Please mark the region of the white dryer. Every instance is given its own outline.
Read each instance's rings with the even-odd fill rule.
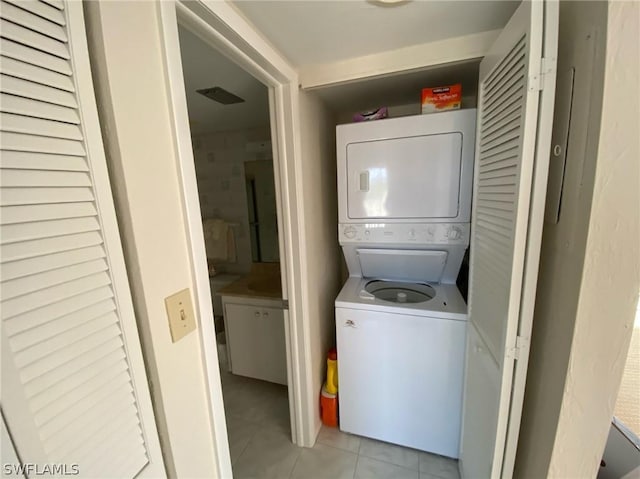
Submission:
[[[466,305],[455,283],[469,240],[471,192],[475,127],[475,109],[338,126],[337,139],[339,214],[339,237],[350,275],[335,303],[339,377],[340,428],[344,431],[451,457],[458,457],[462,402],[467,310]]]

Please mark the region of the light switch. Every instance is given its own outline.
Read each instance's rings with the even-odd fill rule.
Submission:
[[[165,298],[165,304],[168,316],[170,329],[173,343],[176,342],[192,331],[196,330],[196,325],[190,291],[188,288]]]

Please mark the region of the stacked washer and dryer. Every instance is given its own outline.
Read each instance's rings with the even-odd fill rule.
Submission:
[[[466,304],[455,283],[469,242],[476,110],[469,109],[441,113],[342,125],[336,128],[339,223],[339,238],[350,276],[336,300],[336,324],[340,389],[340,427],[343,431],[451,457],[458,457],[462,408],[467,314]]]

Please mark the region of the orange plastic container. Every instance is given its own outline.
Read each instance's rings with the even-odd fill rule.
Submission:
[[[337,394],[332,394],[327,392],[325,387],[323,386],[320,398],[320,405],[321,419],[324,425],[331,427],[338,427],[338,403]]]
[[[329,352],[327,358],[327,376],[325,386],[328,393],[333,394],[338,394],[338,381],[337,358],[337,350],[333,347]]]

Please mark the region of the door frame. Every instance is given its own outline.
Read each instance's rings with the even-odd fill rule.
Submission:
[[[288,305],[284,312],[287,353],[287,369],[292,441],[299,446],[312,446],[317,432],[313,429],[313,418],[317,410],[311,385],[309,325],[304,321],[308,286],[302,196],[299,186],[301,182],[301,167],[297,72],[286,61],[230,3],[207,0],[188,1],[173,0],[158,2],[162,49],[164,56],[168,98],[178,161],[177,168],[181,189],[185,231],[190,249],[196,313],[201,318],[199,331],[208,393],[211,426],[215,439],[219,477],[231,477],[231,466],[218,363],[211,297],[202,226],[178,35],[178,24],[183,26],[240,66],[268,87],[274,164],[283,296]]]

